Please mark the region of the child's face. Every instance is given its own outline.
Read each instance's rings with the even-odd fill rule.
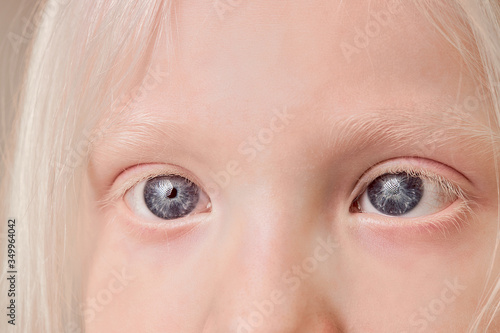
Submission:
[[[416,9],[389,3],[338,1],[221,1],[179,2],[172,31],[174,59],[169,60],[160,52],[153,57],[152,70],[130,106],[115,118],[91,158],[90,176],[97,199],[111,202],[89,221],[97,236],[83,307],[88,332],[267,332],[463,332],[471,320],[484,283],[496,235],[497,197],[492,155],[481,131],[486,104],[460,56]]]

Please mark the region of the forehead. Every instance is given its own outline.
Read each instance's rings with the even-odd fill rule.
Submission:
[[[465,69],[462,58],[421,12],[408,2],[396,1],[256,1],[216,0],[218,1],[176,2],[171,25],[166,28],[171,36],[169,42],[161,43],[152,58],[152,67],[169,74],[152,89],[148,89],[138,104],[140,109],[163,117],[180,119],[190,116],[206,118],[207,109],[220,122],[241,110],[251,110],[254,119],[277,107],[326,109],[339,115],[372,108],[412,107],[416,104],[454,103],[458,91],[470,93],[475,89],[473,81]]]
[[[166,150],[165,142],[172,142],[168,156],[176,152],[190,157],[199,155],[202,161],[241,159],[240,147],[272,124],[277,110],[292,109],[294,120],[263,154],[276,161],[289,156],[302,156],[308,164],[315,152],[309,147],[323,147],[331,142],[349,142],[338,138],[346,133],[355,133],[352,128],[371,128],[380,132],[393,132],[399,128],[416,123],[422,126],[410,131],[427,137],[448,122],[451,127],[460,125],[445,111],[461,103],[466,96],[475,96],[476,85],[460,55],[419,10],[405,1],[253,1],[217,1],[176,2],[168,43],[160,43],[152,58],[151,69],[166,75],[153,75],[153,84],[144,85],[140,95],[112,120],[113,126],[105,132],[111,142],[101,147],[122,147],[117,142],[121,133],[128,146],[138,141],[142,154],[141,161],[159,159],[155,150]],[[121,167],[134,163],[121,160]],[[414,137],[403,131],[401,138]],[[148,152],[143,148],[144,141],[149,143]],[[412,154],[408,149],[400,154]],[[413,155],[421,153],[416,147]],[[379,123],[381,113],[385,120]],[[221,3],[227,6],[214,7]]]
[[[362,116],[382,110],[390,114],[402,109],[413,111],[424,119],[430,118],[424,111],[435,114],[461,103],[458,99],[475,94],[476,85],[459,53],[415,6],[399,0],[379,1],[263,1],[218,0],[214,1],[175,2],[171,23],[164,27],[170,37],[161,40],[152,56],[151,69],[164,75],[152,75],[155,83],[141,86],[139,97],[133,96],[132,106],[120,110],[112,122],[129,126],[133,123],[164,121],[182,125],[188,133],[196,130],[200,136],[209,137],[227,146],[227,135],[216,136],[210,133],[216,126],[218,131],[232,136],[233,142],[239,142],[267,124],[275,109],[292,109],[301,122],[297,130],[303,138],[307,128],[316,128],[318,133],[334,128],[337,120],[351,115]]]
[[[382,103],[384,98],[391,98],[404,93],[407,102],[426,95],[431,99],[455,93],[463,71],[461,57],[420,12],[407,2],[395,1],[233,1],[182,2],[176,10],[173,37],[174,59],[167,59],[160,51],[154,61],[169,67],[171,82],[176,82],[167,89],[174,92],[181,82],[183,88],[191,88],[207,102],[216,100],[251,101],[257,104],[288,104],[298,98],[309,99],[327,98],[339,102],[366,102]]]

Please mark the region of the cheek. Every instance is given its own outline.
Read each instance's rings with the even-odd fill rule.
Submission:
[[[413,330],[422,327],[435,328],[453,322],[458,331],[469,322],[474,311],[484,283],[484,276],[478,272],[487,272],[489,261],[488,255],[493,248],[496,232],[495,226],[496,216],[494,209],[483,209],[481,214],[461,230],[445,237],[441,234],[404,234],[394,235],[383,230],[361,227],[342,234],[342,246],[328,262],[336,266],[324,271],[326,284],[318,285],[325,296],[334,285],[329,302],[336,303],[343,313],[351,313],[352,321],[366,323],[366,330],[385,326],[388,315]],[[239,290],[230,288],[234,273],[227,254],[233,245],[226,246],[216,239],[223,231],[208,223],[184,232],[181,237],[169,237],[165,233],[152,235],[130,226],[130,222],[114,210],[94,219],[98,236],[87,280],[87,286],[82,307],[88,332],[201,332],[210,311],[223,292],[236,294]],[[219,306],[228,311],[231,307],[226,303]],[[349,225],[348,221],[340,221],[339,225]]]
[[[169,241],[167,236],[161,237],[157,234],[153,239],[147,234],[131,228],[128,222],[119,215],[111,219],[109,213],[105,213],[97,225],[102,226],[99,231],[92,261],[89,270],[82,307],[86,327],[89,332],[117,331],[122,332],[142,332],[148,329],[152,332],[179,332],[187,329],[186,323],[194,326],[187,331],[200,331],[199,323],[203,323],[203,309],[209,308],[210,290],[215,274],[209,274],[214,271],[209,257],[202,259],[203,253],[212,253],[207,249],[203,249],[206,231],[203,227],[188,231],[181,237]]]
[[[452,267],[465,268],[477,264],[483,265],[488,259],[488,255],[493,252],[496,236],[496,208],[483,205],[473,207],[473,212],[462,208],[461,203],[455,203],[436,217],[430,217],[417,222],[401,224],[383,225],[376,223],[377,219],[372,217],[354,218],[351,224],[357,226],[349,230],[350,236],[362,255],[377,261],[382,265],[413,272],[428,267],[436,266],[434,270],[448,270]]]
[[[112,331],[125,321],[132,325],[131,317],[125,314],[130,312],[129,305],[133,303],[137,296],[138,280],[138,268],[130,258],[131,251],[122,241],[113,224],[98,223],[96,244],[88,273],[82,307],[86,329],[90,332]]]
[[[488,270],[495,243],[496,227],[496,209],[485,209],[459,231],[446,234],[433,234],[429,232],[420,234],[402,233],[363,226],[349,230],[346,238],[349,245],[344,247],[343,262],[340,266],[352,268],[337,270],[338,284],[343,286],[339,298],[349,300],[358,300],[357,307],[353,307],[351,312],[359,312],[359,307],[363,308],[362,314],[357,313],[358,319],[368,324],[367,328],[376,323],[383,325],[385,314],[390,314],[395,322],[402,322],[401,327],[408,327],[409,331],[425,331],[431,328],[437,331],[449,331],[450,322],[460,332],[474,319],[473,315],[479,302],[486,279],[484,272]],[[349,308],[349,301],[342,305]]]

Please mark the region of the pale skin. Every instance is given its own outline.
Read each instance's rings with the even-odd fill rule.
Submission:
[[[497,189],[491,149],[483,142],[474,145],[465,131],[456,131],[457,121],[441,114],[477,93],[477,86],[460,56],[418,11],[411,6],[392,8],[386,2],[316,1],[246,1],[219,16],[211,1],[180,2],[173,36],[174,58],[167,60],[162,52],[155,53],[151,67],[168,74],[149,87],[108,133],[92,153],[89,174],[96,204],[107,199],[109,204],[95,212],[90,222],[96,238],[84,296],[87,332],[266,332],[465,332],[478,304],[496,237]],[[472,212],[464,212],[461,198],[450,199],[418,217],[389,217],[353,208],[353,201],[363,192],[362,183],[368,169],[375,177],[394,167],[435,174],[458,186],[468,196]],[[176,220],[139,216],[124,197],[108,195],[121,192],[151,174],[181,174],[196,183],[205,194],[203,209]],[[389,14],[389,22],[370,38],[368,46],[346,53],[346,43],[355,48],[356,28],[363,29],[381,10]],[[453,110],[476,126],[486,123],[484,100],[480,107]]]

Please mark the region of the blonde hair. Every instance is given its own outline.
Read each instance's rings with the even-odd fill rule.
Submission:
[[[482,96],[487,96],[486,101],[493,112],[488,113],[488,120],[492,131],[490,132],[492,145],[498,142],[498,135],[500,131],[500,1],[482,1],[458,0],[444,3],[426,1],[416,2],[434,25],[460,53],[473,74],[477,77],[477,82],[482,88]],[[490,268],[487,273],[487,280],[483,290],[481,301],[476,310],[476,319],[469,325],[469,332],[477,332],[486,331],[493,325],[500,306],[500,276],[493,270],[499,249],[500,223],[500,182],[499,175],[497,149],[493,150],[493,157],[496,177],[498,209],[497,217],[497,234],[495,246],[492,250]],[[452,15],[448,16],[438,15],[444,12],[449,12],[450,6]]]
[[[84,232],[82,210],[90,193],[81,193],[86,189],[85,174],[88,153],[96,137],[92,132],[98,115],[111,108],[119,92],[132,90],[139,66],[146,60],[162,28],[158,23],[168,21],[168,9],[162,1],[93,1],[91,6],[84,1],[49,0],[41,7],[42,17],[30,51],[30,58],[11,138],[6,146],[7,161],[2,180],[2,215],[16,218],[17,285],[16,300],[17,313],[16,332],[77,332],[82,323],[80,315],[81,281],[83,245],[77,237]],[[2,270],[2,295],[6,295],[5,270]],[[0,331],[7,332],[7,323],[2,319]],[[1,297],[2,307],[6,309],[5,297]],[[6,265],[6,257],[2,256],[2,263]]]
[[[94,132],[99,116],[110,109],[123,93],[132,90],[141,74],[139,68],[150,61],[151,53],[160,41],[168,39],[172,26],[173,2],[168,0],[132,1],[96,0],[90,5],[84,1],[48,0],[39,7],[39,24],[28,52],[29,59],[14,121],[3,126],[12,130],[6,139],[2,168],[0,204],[3,212],[0,232],[6,233],[6,217],[16,217],[16,244],[18,271],[16,302],[17,311],[16,332],[80,332],[84,322],[80,312],[82,293],[80,276],[84,270],[84,244],[77,238],[84,233],[84,207],[89,207],[86,179],[87,156],[100,135]],[[434,24],[460,52],[472,70],[481,75],[481,84],[488,93],[494,111],[491,115],[491,128],[498,133],[500,114],[500,4],[496,1],[475,1],[457,0],[447,2],[445,6],[432,1],[417,1],[418,6]],[[487,326],[498,310],[500,282],[491,269],[488,273],[493,287],[486,289],[483,301],[477,312],[477,319],[470,326],[470,332],[477,332]],[[8,288],[4,268],[1,278],[1,295],[6,295]],[[0,331],[8,332],[7,320],[1,320]],[[7,307],[6,297],[0,297],[2,309]],[[7,267],[6,256],[1,256],[2,267]],[[498,247],[492,250],[492,267]],[[453,13],[452,17],[446,16],[442,12]]]

